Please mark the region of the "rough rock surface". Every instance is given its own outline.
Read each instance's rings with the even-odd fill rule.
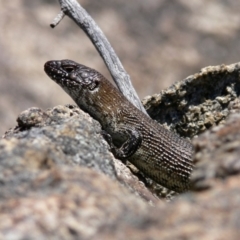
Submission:
[[[200,72],[188,77],[184,80],[176,83],[166,90],[163,91],[159,94],[147,97],[143,101],[144,105],[151,117],[172,130],[177,132],[181,135],[187,137],[192,137],[215,125],[223,122],[225,118],[229,115],[230,111],[229,107],[236,99],[240,94],[240,63],[230,64],[232,65],[210,66],[202,69]]]
[[[216,179],[225,179],[232,175],[240,174],[240,115],[239,113],[233,114],[229,117],[224,125],[219,125],[204,133],[200,137],[193,140],[193,143],[195,147],[195,158],[194,156],[195,169],[192,175],[192,189],[199,190],[208,188],[213,187],[216,182]]]
[[[70,107],[58,106],[45,112],[38,108],[31,108],[21,113],[17,119],[18,125],[15,129],[8,131],[4,136],[5,140],[20,139],[11,147],[14,149],[13,153],[19,150],[19,154],[29,154],[25,152],[26,148],[33,149],[37,149],[51,153],[58,154],[55,161],[63,163],[67,160],[73,164],[78,164],[86,166],[102,172],[114,179],[116,178],[116,175],[112,157],[107,148],[107,144],[103,144],[100,140],[100,133],[101,129],[100,124],[90,118],[87,114],[83,113],[80,109],[70,105]],[[7,151],[3,159],[5,159],[9,151]],[[66,160],[64,161],[62,155]],[[79,114],[80,111],[83,114]]]
[[[212,126],[217,125],[192,140],[195,147],[195,168],[191,177],[192,187],[191,191],[177,196],[170,202],[156,199],[136,177],[108,151],[108,146],[100,134],[101,128],[98,123],[76,107],[71,105],[65,106],[60,106],[44,111],[38,108],[31,108],[20,114],[17,120],[18,126],[9,130],[0,141],[0,239],[168,239],[224,239],[238,240],[240,233],[240,162],[239,158],[240,140],[240,101],[238,97],[238,87],[239,81],[238,64],[222,67],[208,67],[207,78],[202,78],[202,74],[198,74],[174,85],[179,88],[172,87],[172,93],[177,103],[180,96],[182,102],[185,97],[191,103],[195,100],[195,107],[201,109],[203,105],[205,110],[196,115],[190,114],[186,121],[188,125],[194,120],[194,129],[183,134],[190,136],[203,131],[201,123],[209,113],[214,114],[226,113],[221,119],[213,117]],[[166,112],[173,111],[174,101],[170,102],[167,98],[162,98],[161,103]],[[187,115],[193,111],[189,103],[189,109],[183,107],[178,109],[180,115]],[[226,102],[222,104],[214,104],[219,98]],[[169,96],[169,88],[160,96]],[[213,89],[213,85],[209,83],[214,82],[214,86],[218,86],[219,91]],[[195,97],[192,101],[189,96],[192,91]],[[152,108],[160,109],[158,104],[153,104]],[[155,118],[159,118],[163,113],[159,111]],[[195,92],[203,90],[202,97]],[[211,69],[219,69],[213,75]],[[166,118],[165,126],[169,124],[169,118]],[[215,105],[211,108],[208,103]],[[178,126],[174,123],[171,127]],[[151,99],[156,99],[154,95]]]
[[[43,168],[53,164],[53,163],[78,166],[84,166],[93,169],[106,175],[112,179],[119,182],[132,191],[146,200],[151,202],[155,202],[157,198],[153,196],[137,178],[131,174],[130,170],[123,164],[115,159],[108,149],[109,147],[102,137],[100,124],[74,105],[69,105],[65,106],[59,106],[49,109],[45,112],[38,108],[31,108],[21,113],[17,120],[18,124],[15,128],[11,129],[4,134],[4,139],[9,141],[3,142],[1,156],[3,169],[5,168],[4,163],[9,163],[8,159],[16,158],[20,157],[21,161],[25,161],[24,159],[33,158],[33,162],[38,162]]]

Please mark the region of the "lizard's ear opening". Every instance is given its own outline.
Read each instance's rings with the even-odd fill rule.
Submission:
[[[91,91],[96,90],[94,89],[98,88],[100,81],[95,79],[95,80],[92,81],[91,84],[88,85],[88,89]]]

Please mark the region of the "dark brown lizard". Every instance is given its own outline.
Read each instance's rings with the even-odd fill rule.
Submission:
[[[50,61],[46,62],[44,68],[47,75],[62,87],[73,99],[80,108],[89,113],[92,117],[100,122],[105,133],[105,137],[110,145],[112,151],[116,158],[124,160],[128,160],[144,173],[158,183],[172,190],[179,192],[186,191],[189,187],[189,180],[193,165],[192,160],[193,148],[190,142],[167,130],[162,126],[148,117],[134,106],[103,76],[95,70],[70,60],[63,60],[59,61]]]

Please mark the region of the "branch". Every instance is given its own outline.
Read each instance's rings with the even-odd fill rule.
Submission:
[[[112,47],[100,28],[97,25],[90,15],[84,10],[76,0],[59,0],[61,7],[61,13],[55,18],[53,22],[50,26],[55,27],[63,18],[65,14],[71,18],[88,36],[103,59],[106,65],[109,70],[114,81],[119,89],[128,100],[139,109],[147,115],[146,111],[143,106],[135,90],[132,85],[131,80],[129,76],[125,70],[116,54]]]

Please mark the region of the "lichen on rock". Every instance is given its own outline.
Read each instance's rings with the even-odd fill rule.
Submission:
[[[228,107],[240,94],[240,63],[236,63],[230,65],[210,66],[202,69],[200,72],[190,76],[184,80],[176,83],[167,89],[158,94],[144,98],[143,103],[150,116],[157,121],[173,131],[176,131],[179,135],[192,138],[194,136],[199,134],[213,126],[223,123],[230,112]]]

